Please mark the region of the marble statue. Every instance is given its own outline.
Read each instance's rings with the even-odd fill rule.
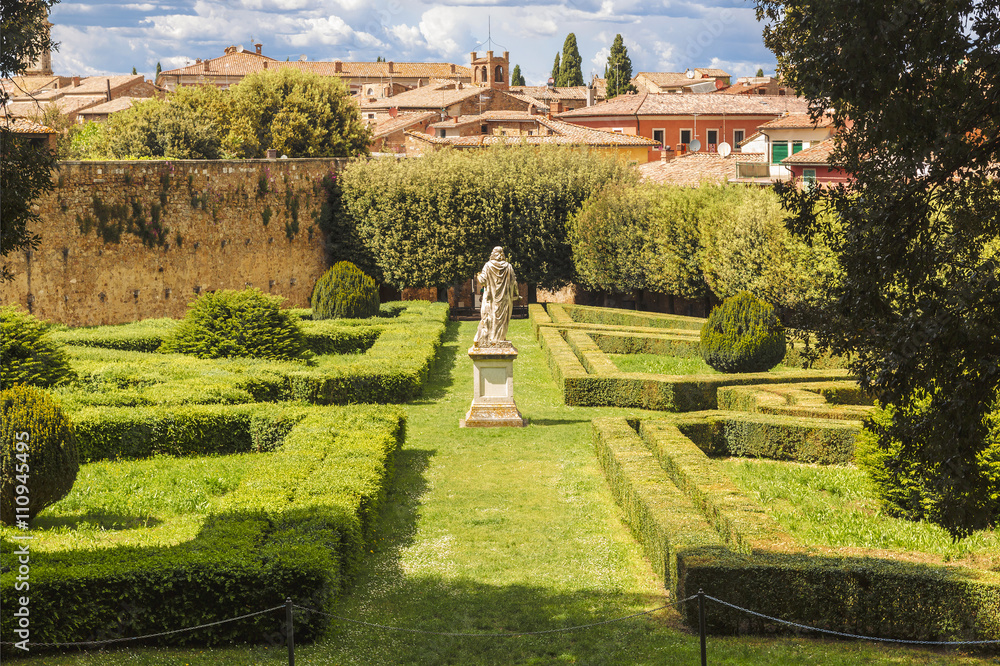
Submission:
[[[474,339],[474,347],[494,346],[506,340],[514,300],[519,300],[516,279],[512,266],[506,261],[502,247],[498,246],[491,251],[490,259],[477,277],[477,281],[483,289],[481,304],[481,320]]]

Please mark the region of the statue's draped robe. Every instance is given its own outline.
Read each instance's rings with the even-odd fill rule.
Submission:
[[[506,340],[516,289],[516,280],[512,266],[508,262],[500,260],[490,260],[484,266],[477,279],[484,289],[481,306],[481,321],[474,342],[475,346],[485,346]]]

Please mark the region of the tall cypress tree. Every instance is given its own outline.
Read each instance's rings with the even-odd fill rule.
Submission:
[[[605,75],[607,82],[607,95],[609,99],[621,94],[637,92],[631,82],[632,74],[632,64],[621,35],[617,34],[611,47],[605,70]]]
[[[515,65],[512,71],[510,85],[513,86],[522,86],[526,85],[525,80],[521,72],[519,65]]]
[[[574,33],[569,33],[564,43],[559,71],[559,75],[556,79],[556,85],[560,87],[569,86],[579,86],[583,85],[583,79],[581,67],[582,59],[579,53],[576,38]]]
[[[560,74],[560,54],[557,52],[552,70],[551,77],[556,85],[558,85],[559,76]]]

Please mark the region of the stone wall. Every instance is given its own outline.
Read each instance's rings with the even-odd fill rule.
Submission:
[[[62,162],[54,176],[56,188],[35,203],[42,221],[29,229],[42,237],[37,251],[5,257],[17,277],[11,283],[0,283],[0,303],[16,303],[43,319],[76,326],[120,323],[153,317],[182,317],[191,298],[208,290],[254,288],[287,298],[290,305],[307,307],[315,281],[327,267],[318,220],[324,192],[319,184],[324,175],[341,170],[346,160],[328,158],[267,160]]]

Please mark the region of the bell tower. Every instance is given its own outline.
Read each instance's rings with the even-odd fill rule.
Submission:
[[[504,51],[502,57],[495,56],[493,51],[487,51],[485,57],[481,57],[474,50],[471,54],[472,84],[491,89],[504,90],[509,89],[509,52]]]

